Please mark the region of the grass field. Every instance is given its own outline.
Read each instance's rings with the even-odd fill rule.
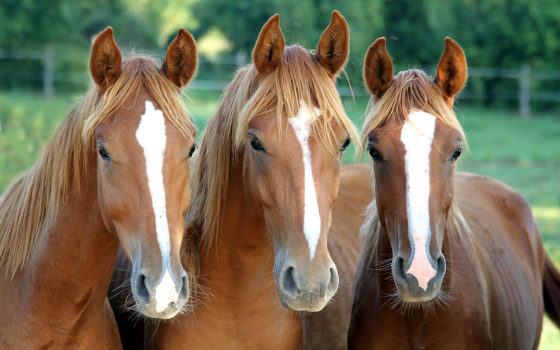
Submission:
[[[528,120],[521,120],[512,112],[467,107],[458,104],[457,113],[467,135],[470,151],[462,157],[460,169],[496,178],[510,185],[524,195],[530,202],[542,233],[545,245],[553,260],[560,266],[560,115],[536,115]],[[66,114],[71,104],[80,97],[76,95],[59,96],[52,99],[46,99],[38,95],[10,92],[12,93],[0,93],[0,192],[21,172],[33,165],[41,150],[50,138],[56,126]],[[201,134],[207,120],[215,109],[219,94],[199,91],[193,91],[185,101]],[[367,98],[345,98],[343,102],[348,114],[359,128],[362,124]],[[560,332],[546,320],[540,350],[560,349]],[[352,148],[345,156],[345,163],[354,162]]]

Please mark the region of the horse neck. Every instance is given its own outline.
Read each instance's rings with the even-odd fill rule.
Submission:
[[[238,283],[242,289],[253,290],[265,287],[261,285],[252,286],[248,284],[262,282],[262,274],[268,274],[272,280],[272,271],[274,259],[274,253],[267,235],[264,218],[258,208],[251,208],[244,192],[244,184],[241,166],[238,166],[232,173],[227,195],[225,208],[223,214],[219,236],[209,249],[208,253],[202,253],[201,270],[208,268],[219,272],[218,282],[237,283],[233,280],[229,281],[227,279],[239,279]],[[229,291],[239,294],[239,289],[232,291],[228,284]],[[215,294],[214,288],[211,293]],[[204,276],[204,271],[200,272]]]
[[[35,244],[32,256],[27,267],[24,271],[24,276],[27,283],[31,283],[31,299],[40,303],[41,294],[50,299],[48,305],[55,306],[57,300],[52,300],[53,296],[62,295],[61,304],[73,305],[70,299],[79,300],[88,304],[99,305],[103,304],[119,246],[117,236],[109,232],[104,224],[98,204],[97,192],[96,169],[88,169],[80,187],[80,192],[69,199],[66,208],[62,208],[57,216],[49,226],[43,228]],[[96,164],[94,157],[89,164]]]
[[[216,313],[221,316],[236,315],[232,321],[248,319],[242,315],[249,315],[252,322],[241,322],[236,325],[237,329],[263,326],[255,323],[265,322],[271,326],[264,330],[263,336],[277,337],[281,328],[283,335],[301,336],[301,321],[299,314],[280,305],[273,274],[274,254],[273,248],[268,237],[264,217],[259,205],[251,205],[244,191],[243,168],[239,165],[232,173],[220,232],[218,237],[207,252],[202,251],[200,259],[200,282],[204,290],[208,290],[210,297],[204,301],[205,309],[214,308],[209,314]],[[277,341],[290,341],[284,338]],[[273,333],[267,335],[267,330]]]

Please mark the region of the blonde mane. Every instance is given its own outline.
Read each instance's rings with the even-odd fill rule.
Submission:
[[[293,45],[285,48],[280,67],[265,76],[259,76],[253,64],[241,68],[227,88],[215,114],[209,121],[200,145],[198,162],[191,180],[193,199],[187,215],[187,226],[193,228],[201,234],[202,244],[207,248],[216,239],[221,229],[222,218],[231,176],[231,171],[237,163],[250,121],[259,116],[276,111],[279,133],[287,119],[298,114],[302,101],[310,106],[317,106],[323,115],[313,125],[313,134],[338,152],[340,145],[333,147],[335,140],[332,120],[344,129],[354,141],[358,139],[358,135],[352,123],[345,114],[339,96],[332,79],[309,50],[297,45]]]
[[[406,121],[410,113],[414,110],[418,110],[426,112],[433,115],[445,124],[460,132],[465,146],[467,142],[462,128],[452,108],[445,102],[439,89],[423,71],[415,69],[412,69],[398,73],[395,77],[393,82],[378,101],[371,99],[366,112],[366,116],[360,138],[362,146],[360,149],[364,150],[368,140],[368,135],[375,129],[381,127],[390,121],[395,120],[402,124]]]
[[[411,69],[395,75],[393,82],[378,101],[370,100],[361,134],[362,152],[368,142],[368,135],[377,128],[382,127],[390,121],[396,120],[401,124],[405,123],[410,113],[414,110],[420,110],[431,114],[448,126],[460,132],[466,148],[467,142],[463,130],[453,110],[445,101],[439,89],[430,79],[425,72],[415,69]],[[376,198],[366,208],[366,218],[360,230],[360,237],[362,241],[362,254],[371,254],[368,256],[363,256],[368,262],[375,257],[378,238],[382,226],[378,215]],[[460,209],[453,200],[450,210],[448,221],[459,232],[464,232],[468,238],[472,237],[470,228]],[[375,178],[372,183],[375,190]]]
[[[194,126],[183,104],[180,89],[165,77],[154,60],[146,57],[131,57],[123,61],[121,74],[117,81],[105,91],[101,92],[96,85],[92,86],[83,99],[74,106],[58,129],[34,167],[10,186],[0,199],[0,267],[7,278],[13,278],[25,265],[29,260],[33,246],[40,232],[51,224],[61,211],[67,209],[69,198],[79,193],[79,186],[86,178],[87,171],[91,168],[92,153],[95,149],[94,134],[98,125],[121,108],[127,108],[123,103],[136,96],[143,88],[161,108],[166,118],[186,137],[192,137]]]

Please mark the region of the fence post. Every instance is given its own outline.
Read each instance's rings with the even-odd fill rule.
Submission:
[[[520,114],[522,119],[530,118],[531,114],[530,105],[530,68],[529,64],[524,63],[521,67],[519,77],[519,100]]]
[[[47,97],[54,97],[54,48],[50,44],[45,47],[43,62],[43,81],[44,95]]]

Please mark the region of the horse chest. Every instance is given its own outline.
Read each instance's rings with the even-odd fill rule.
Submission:
[[[201,275],[206,276],[204,286],[200,289],[209,291],[208,295],[193,296],[197,303],[192,311],[173,322],[160,324],[157,330],[155,348],[170,349],[293,349],[301,347],[303,339],[302,323],[299,313],[283,307],[279,303],[277,290],[271,273],[273,257],[272,250],[267,241],[263,239],[260,247],[249,247],[245,245],[236,249],[227,249],[216,254],[210,253],[211,259],[201,261]],[[238,243],[241,230],[223,231],[223,243],[235,234],[234,241]],[[259,236],[267,237],[264,232],[258,232]],[[252,230],[248,236],[256,236]]]
[[[154,348],[175,349],[291,349],[301,347],[302,341],[301,336],[302,332],[298,314],[286,311],[272,314],[240,311],[235,314],[221,310],[209,308],[205,310],[199,310],[181,317],[177,322],[162,324],[158,327]],[[205,309],[204,305],[198,308]]]
[[[121,348],[113,315],[108,304],[104,304],[105,296],[101,293],[94,292],[90,286],[79,291],[66,289],[66,293],[58,293],[56,289],[44,287],[39,289],[33,282],[31,267],[16,279],[0,288],[0,306],[5,316],[0,319],[0,349],[35,349],[76,348],[115,349]]]
[[[5,349],[84,349],[88,348],[103,349],[120,349],[121,346],[110,308],[97,315],[74,319],[70,315],[52,313],[39,318],[31,315],[24,316],[16,315],[7,323],[0,324],[0,348]]]
[[[484,322],[472,320],[472,322],[463,320],[457,315],[439,315],[433,314],[429,316],[421,315],[417,312],[407,313],[394,313],[390,316],[382,317],[371,323],[370,330],[363,330],[351,343],[350,349],[415,349],[419,350],[426,349],[487,349],[492,345],[486,328],[481,326]]]

